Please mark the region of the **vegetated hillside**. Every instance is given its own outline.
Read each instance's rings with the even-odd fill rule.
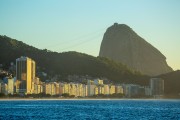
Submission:
[[[180,94],[180,70],[178,70],[173,72],[172,72],[158,76],[159,77],[163,79],[164,79],[165,83],[165,93],[168,94],[174,94],[175,95]]]
[[[89,75],[95,77],[106,77],[111,80],[117,83],[123,82],[126,83],[137,83],[143,85],[147,85],[149,82],[149,78],[148,76],[144,76],[138,73],[139,72],[134,72],[130,70],[124,65],[120,63],[115,62],[107,58],[99,57],[94,57],[86,54],[75,52],[68,52],[62,53],[52,52],[45,49],[46,50],[41,50],[34,47],[28,45],[20,41],[15,40],[10,38],[6,36],[0,36],[0,64],[2,64],[6,67],[8,67],[10,63],[11,62],[15,62],[16,58],[18,58],[21,56],[26,56],[31,58],[34,59],[42,71],[46,72],[51,75],[59,74],[62,75],[71,75],[75,74],[80,75]]]

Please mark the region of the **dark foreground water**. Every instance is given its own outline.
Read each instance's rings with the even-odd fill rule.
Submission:
[[[104,120],[105,119],[130,119],[130,120],[134,119],[157,120],[155,119],[164,120],[169,120],[171,119],[176,120],[180,119],[180,100],[23,100],[9,101],[3,100],[5,101],[0,101],[0,120],[8,119],[6,120],[15,119],[21,120],[28,119],[49,119],[47,120],[55,119],[59,119],[78,120],[85,119],[89,120],[100,119]]]

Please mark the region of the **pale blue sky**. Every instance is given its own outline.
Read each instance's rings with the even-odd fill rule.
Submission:
[[[89,54],[94,56],[98,56],[99,50],[103,35],[107,28],[116,22],[126,24],[130,26],[134,31],[148,42],[157,48],[167,57],[167,61],[170,66],[175,70],[180,68],[180,0],[70,0],[4,0],[0,0],[0,34],[10,36],[8,37],[14,38],[23,42],[41,49],[45,49],[46,48],[50,50],[59,52],[70,51],[76,51]]]

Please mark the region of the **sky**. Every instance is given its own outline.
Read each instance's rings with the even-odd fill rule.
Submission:
[[[114,24],[116,22],[120,24],[126,24],[132,28],[136,33],[159,50],[163,54],[166,56],[168,65],[170,66],[175,70],[180,69],[180,4],[180,0],[0,0],[0,35],[5,35],[12,38],[22,41],[27,44],[31,45],[40,49],[46,49],[59,52],[74,51],[80,52],[95,56],[98,56],[101,43],[104,34],[107,28]]]

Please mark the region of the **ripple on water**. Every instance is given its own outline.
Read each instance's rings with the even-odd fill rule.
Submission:
[[[71,120],[80,119],[88,119],[92,120],[97,119],[136,119],[161,119],[165,120],[172,119],[180,119],[180,101],[178,100],[161,100],[163,101],[155,100],[107,100],[109,101],[103,100],[82,100],[84,101],[77,100],[73,100],[69,101],[63,100],[58,101],[58,100],[53,101],[47,100],[40,101],[40,100],[36,101],[32,100],[34,101],[1,101],[0,104],[0,119],[35,119],[73,119]]]

